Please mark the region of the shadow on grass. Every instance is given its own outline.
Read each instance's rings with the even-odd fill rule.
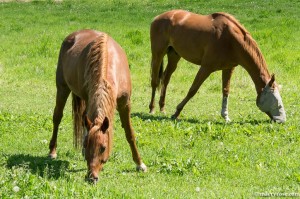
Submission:
[[[223,119],[220,121],[204,119],[204,120],[192,118],[180,118],[175,120],[171,118],[171,116],[168,117],[168,116],[160,114],[154,115],[156,114],[145,113],[141,112],[137,112],[130,115],[133,117],[137,117],[145,121],[151,120],[152,121],[160,121],[165,120],[169,121],[186,122],[194,124],[206,124],[209,122],[213,124],[220,125],[229,124],[240,124],[238,125],[249,124],[254,125],[261,124],[270,123],[270,120],[268,119],[256,120],[258,119],[252,119],[249,117],[244,117],[246,118],[240,121],[232,121],[228,123],[226,123]]]
[[[29,155],[21,154],[17,154],[15,155],[11,155],[7,160],[7,167],[11,169],[15,167],[20,168],[28,169],[31,173],[36,174],[42,177],[46,177],[56,179],[60,178],[67,170],[68,172],[69,162],[67,161],[57,160],[53,160],[47,157],[42,157]],[[70,171],[73,172],[77,172],[75,171]]]

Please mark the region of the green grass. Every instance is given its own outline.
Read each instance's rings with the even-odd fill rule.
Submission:
[[[0,156],[0,198],[252,198],[261,193],[300,193],[300,174],[299,153],[300,133],[299,76],[300,51],[299,12],[300,2],[296,0],[286,1],[281,0],[269,1],[232,0],[201,1],[189,0],[175,1],[171,0],[141,1],[136,0],[70,1],[42,1],[0,3]],[[186,106],[178,122],[169,119],[176,106],[186,94],[199,67],[182,60],[171,80],[166,100],[166,116],[158,112],[154,115],[148,114],[148,105],[150,98],[150,58],[149,25],[155,16],[165,11],[179,8],[205,14],[220,11],[231,13],[250,31],[262,50],[271,72],[276,74],[277,82],[283,86],[281,93],[287,114],[287,122],[282,125],[269,122],[267,116],[259,111],[255,104],[256,94],[254,85],[245,70],[238,66],[233,76],[229,108],[232,123],[226,124],[220,116],[221,100],[221,72],[216,72],[207,79],[196,95]],[[133,86],[132,105],[132,122],[136,132],[138,147],[144,161],[150,170],[146,173],[136,172],[119,118],[116,113],[113,153],[100,176],[100,181],[95,187],[85,182],[86,164],[80,152],[74,149],[72,143],[72,124],[70,102],[68,102],[60,128],[58,140],[58,159],[53,161],[47,158],[49,141],[52,133],[52,116],[55,99],[55,72],[59,49],[62,41],[69,33],[82,28],[91,28],[109,33],[126,51],[129,61]]]

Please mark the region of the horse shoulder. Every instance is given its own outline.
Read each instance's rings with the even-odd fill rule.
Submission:
[[[114,95],[118,98],[122,96],[126,93],[130,96],[131,92],[131,83],[129,67],[127,57],[125,52],[123,49],[113,38],[109,37],[107,42],[108,52],[108,75],[107,77],[109,82],[113,88]]]

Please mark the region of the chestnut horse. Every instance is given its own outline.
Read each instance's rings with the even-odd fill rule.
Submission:
[[[137,149],[134,133],[131,123],[130,116],[130,108],[131,82],[127,58],[125,53],[118,43],[105,33],[92,30],[82,30],[73,33],[66,37],[61,46],[56,74],[56,84],[57,88],[56,103],[53,116],[53,134],[49,145],[50,151],[49,155],[52,159],[57,157],[56,151],[58,127],[62,119],[64,106],[71,91],[72,92],[73,102],[74,142],[76,147],[82,143],[83,130],[85,130],[84,124],[88,132],[84,138],[83,147],[88,169],[88,178],[94,182],[98,181],[98,174],[109,157],[112,145],[113,129],[113,121],[115,109],[118,110],[123,128],[125,129],[126,137],[131,149],[133,158],[138,170],[146,171],[147,168],[141,159]]]
[[[260,110],[264,112],[274,121],[281,123],[286,121],[286,116],[281,97],[275,80],[275,76],[269,74],[265,60],[261,52],[256,43],[247,30],[232,16],[226,13],[216,13],[204,16],[181,10],[173,10],[164,13],[156,17],[152,23],[150,32],[152,56],[151,69],[151,79],[152,93],[150,105],[150,113],[154,113],[154,103],[156,88],[162,83],[159,105],[160,105],[160,110],[164,112],[166,90],[172,74],[174,72],[181,57],[190,62],[201,66],[186,96],[180,104],[178,104],[176,111],[172,118],[177,118],[186,104],[195,94],[201,85],[211,73],[222,69],[222,87],[223,95],[221,115],[226,121],[230,121],[228,114],[228,100],[230,84],[230,80],[234,69],[237,65],[241,65],[249,74],[254,82],[257,94],[257,98],[256,103]],[[166,68],[163,72],[163,58],[167,53],[168,63]]]

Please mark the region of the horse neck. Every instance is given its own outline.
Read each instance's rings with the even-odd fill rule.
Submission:
[[[261,93],[263,89],[266,85],[270,79],[270,75],[269,75],[268,71],[263,68],[262,68],[258,65],[251,63],[253,64],[245,65],[244,66],[244,67],[247,71],[249,74],[255,85],[256,91],[258,95]]]
[[[270,80],[270,76],[269,72],[267,68],[267,65],[263,56],[255,41],[251,38],[251,36],[247,34],[246,36],[245,43],[243,46],[244,50],[241,52],[244,52],[242,64],[249,74],[255,85],[256,91],[258,95],[260,94],[265,86],[269,81]]]
[[[107,46],[108,34],[103,33],[94,40],[90,48],[90,51],[88,55],[88,61],[85,73],[85,76],[88,93],[88,108],[87,112],[88,116],[92,119],[98,118],[102,119],[109,116],[113,111],[115,107],[113,96],[112,89],[107,79],[108,57]]]
[[[115,106],[115,99],[114,101],[112,90],[109,84],[106,80],[102,80],[99,84],[98,87],[95,88],[89,92],[88,102],[87,113],[89,117],[93,120],[98,120],[102,121],[106,116],[111,121],[112,118],[114,114]]]

